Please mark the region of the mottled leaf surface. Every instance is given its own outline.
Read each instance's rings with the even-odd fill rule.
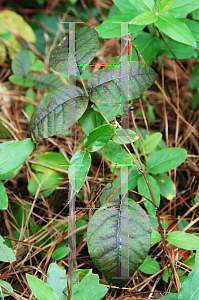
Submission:
[[[104,68],[102,68],[91,76],[88,81],[87,85],[92,103],[108,103],[117,104],[121,103],[121,96],[126,97],[126,85],[121,84],[121,65],[117,65]],[[129,93],[128,100],[139,98],[142,93],[153,84],[156,78],[155,72],[147,65],[140,62],[133,61],[135,62],[129,62],[129,76],[127,76],[127,80],[129,88],[128,95]]]
[[[36,141],[40,141],[45,138],[61,133],[65,131],[77,121],[82,115],[86,109],[88,102],[88,97],[85,96],[80,88],[75,87],[71,86],[64,86],[54,91],[50,94],[43,98],[42,100],[35,109],[30,122],[30,133],[32,133]]]
[[[95,265],[105,277],[108,280],[113,284],[119,286],[123,286],[127,283],[129,279],[111,279],[114,277],[120,277],[120,272],[128,267],[129,267],[129,276],[130,278],[146,258],[150,246],[151,238],[151,228],[149,219],[145,212],[136,202],[131,199],[125,199],[121,204],[121,200],[114,200],[110,201],[101,207],[93,216],[89,224],[87,232],[87,243],[90,256]],[[128,239],[128,257],[122,257],[127,262],[122,267],[120,263],[122,252],[120,239]],[[127,235],[121,234],[122,226],[126,226],[125,231]],[[124,225],[120,226],[122,221]]]
[[[86,66],[92,59],[98,50],[99,48],[99,44],[98,35],[96,31],[91,27],[85,26],[76,31],[75,50],[75,55],[76,63],[74,63],[74,67],[76,67],[76,75],[82,74]],[[52,50],[50,57],[50,67],[56,71],[66,74],[68,73],[69,65],[69,35],[68,33],[56,48]]]

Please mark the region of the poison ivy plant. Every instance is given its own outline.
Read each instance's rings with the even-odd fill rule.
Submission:
[[[160,194],[170,197],[175,195],[173,184],[169,177],[164,173],[179,166],[186,158],[187,154],[185,150],[177,148],[162,149],[162,133],[156,133],[146,138],[142,144],[138,142],[139,136],[132,130],[121,131],[119,124],[115,120],[121,108],[121,96],[125,96],[126,92],[122,85],[121,72],[121,64],[103,68],[90,76],[87,82],[87,88],[85,92],[71,84],[58,88],[44,97],[35,109],[30,121],[30,132],[34,142],[38,142],[45,138],[64,132],[78,120],[81,127],[86,136],[83,146],[75,152],[70,160],[68,171],[69,180],[76,192],[80,192],[90,168],[92,154],[99,150],[102,156],[114,164],[118,164],[120,168],[131,168],[129,175],[129,185],[132,190],[138,184],[138,191],[145,199],[144,203],[150,215],[155,215],[155,208],[148,185],[152,189],[157,209],[160,203]],[[134,200],[129,198],[127,206],[126,200],[121,197],[121,188],[113,200],[103,204],[102,208],[95,213],[90,222],[87,233],[87,240],[90,256],[95,264],[105,277],[111,282],[121,286],[127,283],[127,279],[116,280],[112,277],[120,277],[121,272],[120,257],[120,239],[122,234],[120,225],[123,217],[129,221],[126,229],[129,239],[129,251],[124,258],[129,263],[129,276],[132,276],[135,271],[144,261],[146,266],[150,258],[146,258],[151,242],[151,223],[145,212]],[[85,67],[92,59],[99,46],[97,34],[92,27],[85,27],[77,30],[75,43],[76,47],[76,59],[73,63],[76,70],[76,75],[81,75]],[[155,72],[147,65],[137,61],[128,62],[129,73],[126,77],[128,84],[129,106],[132,100],[140,97],[143,92],[152,85],[156,78]],[[69,34],[63,40],[52,52],[50,56],[50,65],[57,71],[66,72],[70,66],[68,59],[68,52]],[[139,148],[140,157],[144,164],[140,173],[141,164],[137,161],[140,158],[123,147],[130,142],[135,143],[135,147]],[[78,297],[80,292],[79,288],[75,284],[72,299]],[[36,175],[40,182],[45,179],[43,173],[37,173]],[[137,1],[137,7],[148,10],[146,5]],[[85,47],[85,43],[92,43],[91,52]],[[157,241],[159,237],[156,233],[152,241]],[[115,184],[113,184],[110,193],[115,192]],[[53,172],[45,170],[48,177]],[[173,187],[166,191],[165,186],[170,187],[171,183]],[[103,259],[100,258],[103,251]],[[88,105],[90,100],[92,106]],[[144,171],[146,176],[142,177]],[[56,184],[55,179],[51,180]]]

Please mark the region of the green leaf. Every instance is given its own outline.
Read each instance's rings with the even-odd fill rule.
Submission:
[[[194,202],[195,204],[199,202],[199,191],[194,198]]]
[[[23,204],[19,202],[18,202],[13,206],[12,207],[12,213],[10,219],[13,225],[13,230],[17,228],[18,229],[23,228],[25,224],[27,219],[27,217],[29,213],[31,208],[30,205],[23,202]]]
[[[73,156],[71,159],[68,173],[69,177],[69,180],[76,192],[80,192],[79,191],[81,188],[86,179],[90,167],[91,161],[91,157],[89,153],[88,152],[78,151],[73,155]]]
[[[109,122],[113,120],[118,114],[120,112],[121,104],[103,103],[97,103],[97,106],[100,111],[103,115]],[[96,121],[98,126],[100,125],[107,124],[107,123],[103,117],[100,113],[100,118],[99,119],[99,114],[97,109],[95,105],[92,105],[92,108],[97,112]],[[99,123],[98,120],[101,119],[100,122],[100,124],[97,123]]]
[[[196,250],[199,244],[199,237],[196,236],[192,234],[187,233],[180,231],[172,231],[168,236],[166,240],[171,244],[172,244],[180,248],[188,250]]]
[[[24,87],[30,87],[34,85],[34,83],[30,78],[29,80],[26,76],[26,79],[24,79],[16,75],[12,75],[8,77],[10,78],[9,79],[12,83],[17,84]],[[27,75],[31,75],[33,74],[29,74]]]
[[[165,37],[165,41],[167,45],[167,46],[164,44],[162,44],[161,50],[160,50],[162,54],[169,58],[175,59],[174,55],[170,52],[172,51],[178,59],[187,59],[193,57],[193,58],[197,58],[198,52],[194,47],[177,42]]]
[[[164,174],[161,173],[154,176],[155,179],[157,184],[158,184],[160,190],[160,194],[168,200],[172,201],[175,196],[176,198],[176,188],[174,182],[165,174]]]
[[[72,294],[71,300],[80,300],[78,299],[85,300],[98,300],[102,299],[105,294],[106,294],[108,290],[107,287],[100,285],[99,284],[99,276],[96,274],[92,274],[90,271],[80,282],[78,286],[76,291]]]
[[[6,210],[8,207],[8,199],[6,191],[4,186],[2,182],[0,180],[0,209],[2,210]]]
[[[50,167],[46,167],[35,164],[32,163],[31,166],[33,170],[40,172],[46,172],[50,171],[52,174],[53,169],[50,168],[51,167],[60,168],[58,169],[68,170],[69,164],[68,162],[63,155],[63,154],[55,152],[46,152],[44,153],[36,154],[33,160],[38,163],[44,164]]]
[[[19,36],[28,41],[32,43],[34,43],[36,39],[35,36],[34,32],[30,26],[25,22],[24,18],[15,12],[8,9],[4,9],[6,10],[2,10],[0,14],[0,22],[1,22],[6,25],[11,29],[12,29],[19,34]],[[6,32],[7,34],[7,30],[5,30],[1,25],[1,29],[0,34],[2,31],[3,28],[3,33]],[[13,49],[9,48],[12,53],[9,54],[13,54]],[[18,36],[17,39],[19,39]]]
[[[32,101],[31,100],[34,100],[35,98],[35,96],[33,90],[30,88],[28,88],[26,92],[26,97],[31,99],[30,101],[30,103],[34,102]]]
[[[172,273],[170,268],[165,270],[163,276],[162,274],[162,278],[167,284],[169,280],[169,275]]]
[[[155,230],[152,230],[151,239],[151,244],[153,244],[157,243],[161,241],[161,237],[159,232]]]
[[[194,267],[195,269],[195,263],[196,259],[195,261],[196,255],[198,252],[195,253],[192,252],[188,258],[184,261],[184,264],[188,266],[193,269]],[[196,250],[198,251],[198,249]]]
[[[152,190],[155,200],[157,206],[159,206],[160,202],[160,191],[158,186],[156,182],[153,177],[147,174],[148,175],[146,175]],[[141,176],[138,180],[138,192],[144,196],[152,201],[152,198],[150,192],[143,176]],[[153,204],[149,201],[147,199],[144,203],[145,206],[150,215],[155,215],[155,208]]]
[[[150,104],[151,103],[147,103],[147,116],[149,123],[154,123],[156,119],[154,112],[155,106]]]
[[[156,0],[155,3],[155,9],[159,14],[159,12],[161,8],[161,0]]]
[[[2,143],[0,149],[0,173],[5,173],[21,165],[28,157],[34,149],[35,148],[34,144],[31,140],[30,138],[24,140],[19,142],[9,143]]]
[[[27,105],[25,109],[26,114],[29,116],[30,119],[34,111],[35,107],[36,106],[29,104],[31,105]]]
[[[172,14],[168,13],[166,13],[166,14],[158,16],[158,20],[155,23],[159,30],[173,39],[179,42],[190,45],[196,48],[196,41],[193,35],[190,30],[185,23],[182,22],[175,18]]]
[[[92,273],[92,269],[78,269],[74,271],[73,272],[73,280],[72,285],[76,284],[77,282],[79,283],[88,273]],[[66,277],[68,281],[68,273],[66,276]],[[66,288],[65,291],[67,288],[66,286]]]
[[[153,36],[149,33],[142,31],[137,35],[136,40],[132,42],[135,46],[136,45],[140,53],[147,64],[151,64],[153,60],[158,54],[160,50],[163,45],[163,41],[158,38]],[[136,49],[133,49],[132,54],[132,60],[137,60],[137,54],[135,50]]]
[[[67,256],[70,251],[70,248],[68,247],[65,246],[67,245],[61,245],[60,247],[55,250],[52,254],[52,259],[57,260],[59,260]]]
[[[43,74],[39,75],[33,79],[33,80],[36,85],[37,89],[41,89],[47,92],[49,92],[61,87],[62,85],[63,87],[63,83],[59,77],[54,74],[50,73],[46,74]]]
[[[157,132],[153,134],[146,138],[143,143],[143,146],[145,150],[145,153],[148,154],[154,149],[156,148],[156,147],[160,142],[162,138],[162,134],[159,132]],[[143,149],[141,149],[141,153],[143,153]]]
[[[5,262],[15,262],[16,260],[15,254],[14,254],[13,250],[4,244],[5,240],[0,236],[0,261]]]
[[[195,267],[199,267],[199,246],[198,246],[195,258]]]
[[[195,110],[198,105],[199,101],[199,88],[198,90],[194,91],[193,95],[192,106],[192,110]]]
[[[145,12],[137,16],[131,20],[129,24],[142,25],[147,25],[155,22],[156,20],[157,22],[158,16],[152,11],[147,11],[149,12]]]
[[[149,250],[151,238],[151,227],[150,222],[145,212],[136,202],[131,199],[126,199],[122,201],[117,200],[110,201],[97,210],[91,219],[87,231],[87,243],[90,256],[95,265],[105,277],[109,281],[114,285],[122,287],[130,280],[128,279],[113,279],[113,277],[120,277],[121,268],[126,273],[129,271],[129,277],[131,277],[144,260]],[[123,258],[126,259],[126,264],[121,266],[121,254],[123,250],[121,248],[120,238],[125,239],[129,248]],[[123,226],[125,227],[126,236],[121,231]],[[118,226],[118,221],[123,221],[125,224]],[[130,270],[126,270],[127,266]],[[141,222],[143,226],[140,226]]]
[[[84,144],[84,145],[87,149],[87,151],[92,152],[94,152],[100,149],[109,141],[113,134],[115,130],[115,127],[110,124],[106,124],[104,125],[103,125],[94,129],[94,130],[90,132],[89,136],[85,139]]]
[[[160,1],[156,1],[161,4],[158,6],[160,7],[156,6],[157,13],[158,12],[160,14],[164,14],[168,12],[174,4],[177,1],[175,0],[164,0]]]
[[[35,61],[36,57],[34,53],[32,51],[28,50],[28,52],[31,64],[33,64]]]
[[[113,136],[112,139],[115,143],[120,144],[125,143],[123,144],[128,144],[130,143],[127,137],[123,134],[119,128],[117,128],[114,132],[118,134],[116,135],[115,133]],[[130,139],[131,139],[132,142],[134,142],[139,139],[138,135],[133,131],[129,129],[126,129],[125,131]],[[119,135],[119,137],[118,136],[116,136]],[[120,137],[120,139],[118,138]]]
[[[113,0],[113,1],[115,4],[119,9],[121,11],[130,10],[128,11],[134,10],[137,8],[133,5],[132,0],[120,1],[122,0]]]
[[[92,75],[89,79],[87,83],[87,88],[88,86],[91,101],[96,104],[101,103],[105,104],[106,103],[120,104],[122,95],[126,100],[126,87],[122,86],[121,88],[121,65],[117,65],[106,68],[102,68],[97,72]],[[142,93],[153,84],[156,78],[155,72],[147,65],[140,62],[137,62],[129,62],[129,76],[127,76],[127,80],[129,88],[128,95],[129,100],[139,98]]]
[[[0,150],[4,147],[8,145],[17,143],[17,141],[13,140],[9,141],[8,141],[0,144]]]
[[[14,178],[16,176],[12,171],[8,171],[8,172],[1,174],[0,172],[0,180],[5,180]]]
[[[9,290],[11,294],[12,292],[13,294],[13,289],[11,285],[7,282],[2,280],[0,280],[0,283],[2,291],[1,297],[3,293],[3,297],[6,297],[11,295],[6,291]]]
[[[92,107],[88,107],[85,113],[88,111],[89,111],[89,114],[85,114],[85,116],[82,120],[81,117],[78,121],[79,122],[81,118],[81,124],[82,125],[80,125],[83,131],[85,130],[86,135],[89,135],[89,133],[97,127],[101,126],[102,125],[107,124],[107,122],[104,118],[103,116],[105,116],[108,121],[110,121],[109,117],[107,117],[107,111],[103,111],[104,108],[100,107],[100,105],[99,104],[100,110],[103,114],[99,113],[95,105],[92,105]],[[109,109],[109,105],[107,103],[107,108],[105,109]],[[89,110],[90,108],[92,110]],[[88,116],[88,118],[85,117]],[[91,111],[91,115],[90,113]],[[95,123],[95,127],[94,125]],[[92,130],[91,129],[92,127]]]
[[[178,223],[178,228],[181,232],[188,224],[189,226],[189,222],[187,220],[181,219]],[[180,218],[180,216],[177,217]]]
[[[51,263],[48,269],[47,274],[47,283],[53,290],[58,296],[58,299],[61,300],[65,300],[66,298],[66,297],[63,292],[64,289],[67,285],[67,278],[65,274],[60,267],[56,264],[55,263]]]
[[[123,165],[132,165],[132,161],[130,156],[129,155],[125,150],[121,148],[121,146],[116,143],[112,141],[109,141],[105,146],[103,150],[101,148],[101,152],[104,157],[114,163],[117,163]]]
[[[196,267],[188,276],[184,282],[183,283],[180,289],[178,300],[183,300],[187,299],[192,300],[197,300],[199,297],[199,267]]]
[[[93,58],[99,48],[99,42],[97,32],[91,27],[85,26],[76,31],[76,41],[75,45],[76,47],[74,55],[75,55],[75,61],[73,66],[76,70],[76,75],[82,74],[86,66]],[[66,35],[59,45],[53,49],[50,55],[50,67],[56,71],[61,73],[68,74],[69,64],[69,35]]]
[[[139,10],[149,10],[153,9],[154,5],[154,0],[133,0],[132,2],[135,7]]]
[[[198,0],[176,0],[175,4],[173,6],[170,10],[170,13],[173,15],[178,18],[181,17],[186,17],[188,13],[189,13],[198,8],[199,7],[198,2]]]
[[[26,274],[26,278],[29,285],[35,297],[39,299],[37,300],[59,300],[59,298],[58,296],[50,286],[46,283],[36,277],[29,274]]]
[[[165,217],[162,222],[162,227],[165,231],[168,227],[168,219],[169,218]]]
[[[36,60],[30,67],[31,70],[34,71],[39,71],[44,69],[44,62],[40,60]]]
[[[179,148],[167,148],[169,149],[164,149],[157,152],[149,158],[147,165],[148,169],[150,172],[159,173],[163,173],[178,167],[179,166],[184,162],[187,156],[187,154],[186,150]]]
[[[153,216],[149,215],[148,216],[151,223],[151,225],[154,229],[158,228],[159,225],[158,222],[157,218]]]
[[[199,63],[195,66],[195,67],[191,74],[192,76],[189,77],[189,83],[190,87],[192,90],[199,89]],[[198,80],[194,79],[193,77],[197,78]]]
[[[162,299],[161,300],[163,299],[164,300],[178,300],[178,293],[174,294],[170,293],[170,294],[164,296],[158,299]]]
[[[11,67],[13,72],[15,75],[24,79],[25,79],[29,71],[30,67],[30,59],[28,51],[25,49],[23,50],[22,50],[18,53],[17,54],[12,61]]]
[[[88,136],[90,132],[96,128],[96,115],[94,109],[89,106],[88,106],[86,110],[79,120],[78,121],[80,126],[84,133]]]
[[[143,273],[150,274],[154,274],[158,272],[159,270],[160,272],[160,267],[159,263],[155,260],[148,256],[147,256],[143,263],[140,265],[139,270],[143,272]]]
[[[192,12],[192,18],[197,21],[199,20],[199,8],[195,10]]]
[[[183,22],[188,26],[188,27],[192,33],[196,41],[199,41],[199,29],[198,22],[196,22],[196,21],[185,18],[179,20]]]
[[[44,195],[43,196],[43,197],[47,197],[53,193],[57,187],[59,183],[60,183],[64,180],[64,176],[61,173],[57,172],[49,172],[45,173],[36,173],[36,177],[40,184],[41,183],[41,189],[39,190],[43,191],[38,195],[38,199],[40,199],[42,198],[40,194]],[[29,182],[28,186],[28,190],[30,193],[31,194],[35,194],[37,190],[39,185],[36,180],[32,177]]]
[[[71,86],[65,86],[60,88],[45,96],[35,109],[30,121],[30,132],[34,137],[37,142],[54,135],[59,134],[65,131],[73,125],[82,115],[86,109],[88,102],[88,97],[85,96],[80,88],[75,87]]]
[[[128,10],[123,11],[120,13],[111,17],[95,28],[101,38],[114,38],[121,37],[121,23],[124,22],[130,22],[133,18],[142,13],[142,11],[134,9],[136,10],[132,10],[126,9]],[[128,28],[128,30],[131,34],[133,37],[145,27],[144,25],[140,26],[139,25],[137,26],[130,24]]]

